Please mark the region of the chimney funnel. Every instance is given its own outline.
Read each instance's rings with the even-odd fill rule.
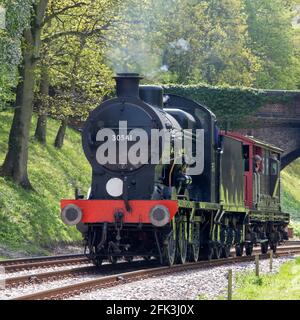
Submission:
[[[139,83],[142,78],[138,73],[118,73],[114,78],[116,81],[116,91],[117,97],[134,97],[138,98],[139,96]]]

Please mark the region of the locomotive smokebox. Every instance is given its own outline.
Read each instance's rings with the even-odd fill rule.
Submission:
[[[144,86],[140,86],[139,93],[141,99],[145,102],[153,106],[160,107],[158,108],[163,108],[163,91],[162,87],[158,86],[142,85]]]
[[[142,79],[142,77],[140,77],[138,73],[118,73],[116,77],[113,78],[116,80],[116,91],[117,97],[139,97],[139,85],[140,79]]]

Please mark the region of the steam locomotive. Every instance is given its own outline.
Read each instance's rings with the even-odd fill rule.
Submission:
[[[131,261],[136,255],[148,260],[154,257],[165,265],[205,259],[228,257],[233,246],[237,256],[252,254],[253,246],[260,245],[262,253],[266,253],[269,248],[275,252],[278,244],[288,238],[287,229],[290,214],[282,212],[280,201],[280,165],[281,149],[251,137],[232,132],[219,131],[215,115],[206,107],[196,102],[177,95],[164,94],[162,86],[143,86],[139,84],[141,77],[137,74],[117,74],[116,79],[116,98],[105,101],[90,113],[82,132],[83,150],[92,168],[92,183],[87,199],[77,192],[75,200],[61,200],[61,218],[69,226],[75,225],[84,237],[86,255],[99,267],[104,259],[115,263],[120,259]],[[190,148],[182,147],[186,143]]]

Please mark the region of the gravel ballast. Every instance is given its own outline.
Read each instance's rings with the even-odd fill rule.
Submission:
[[[196,270],[182,272],[157,278],[151,278],[110,288],[97,290],[70,298],[72,300],[137,300],[194,300],[200,297],[202,299],[215,299],[221,295],[226,295],[227,287],[227,278],[228,270],[232,269],[233,273],[240,272],[255,271],[255,262],[244,262],[226,266],[213,267],[206,269]],[[289,261],[294,258],[282,258],[273,259],[273,269],[272,273],[277,273],[281,265]],[[260,273],[269,273],[269,260],[262,260],[260,263]]]

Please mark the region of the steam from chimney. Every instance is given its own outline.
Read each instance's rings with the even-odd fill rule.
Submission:
[[[169,10],[174,4],[174,0],[150,0],[152,1],[125,0],[123,6],[120,10],[121,19],[122,23],[115,25],[117,30],[113,36],[114,40],[107,54],[107,59],[111,65],[115,73],[139,73],[149,80],[155,80],[158,75],[167,72],[169,69],[168,65],[163,61],[163,51],[157,41],[157,35],[160,31],[162,27],[161,23],[168,18]],[[119,29],[119,25],[122,27]]]

